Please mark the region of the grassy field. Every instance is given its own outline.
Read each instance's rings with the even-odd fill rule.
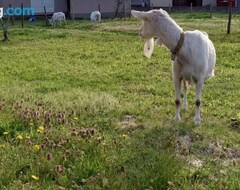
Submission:
[[[191,19],[187,13],[173,13],[173,17],[184,30],[202,30],[207,32],[215,45],[217,53],[216,76],[205,84],[202,99],[202,126],[193,125],[195,92],[192,86],[189,95],[189,111],[182,111],[182,122],[178,125],[173,119],[175,111],[174,100],[174,90],[172,81],[170,53],[164,48],[156,47],[152,58],[148,59],[143,56],[143,42],[137,35],[140,22],[134,19],[126,20],[104,20],[98,27],[93,27],[89,21],[82,20],[73,22],[69,21],[67,26],[45,27],[43,22],[37,22],[35,26],[27,22],[22,30],[19,22],[10,29],[10,42],[0,44],[0,182],[0,189],[14,190],[23,189],[117,189],[135,190],[146,189],[240,189],[240,34],[240,15],[234,15],[232,22],[232,33],[226,36],[227,14],[219,14],[210,19],[207,14],[194,13]]]

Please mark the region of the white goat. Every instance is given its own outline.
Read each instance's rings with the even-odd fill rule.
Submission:
[[[183,32],[183,29],[177,25],[173,19],[171,19],[167,12],[161,9],[159,10],[153,10],[146,12],[141,12],[132,10],[132,15],[137,18],[143,20],[143,23],[140,30],[140,34],[141,38],[148,40],[145,45],[146,46],[144,51],[146,56],[150,57],[153,50],[154,44],[152,38],[157,37],[156,44],[162,44],[168,48],[172,53],[173,78],[174,82],[176,98],[175,105],[176,103],[176,114],[175,118],[177,121],[181,121],[180,112],[181,86],[181,82],[183,79],[184,89],[184,99],[183,106],[186,110],[188,106],[187,100],[187,96],[188,84],[193,81],[196,85],[196,111],[194,120],[196,124],[200,124],[201,120],[200,113],[200,100],[204,82],[205,81],[213,76],[214,76],[214,69],[216,60],[216,56],[215,49],[213,44],[206,33],[197,30],[193,31],[189,31]]]
[[[0,18],[2,21],[3,13],[3,8],[0,8]]]
[[[49,19],[49,22],[50,24],[55,26],[56,23],[59,23],[61,27],[61,22],[63,21],[66,25],[66,18],[64,13],[62,12],[56,12],[54,13],[53,14],[53,15],[51,19]]]
[[[91,13],[90,18],[93,24],[95,25],[96,23],[100,23],[101,21],[101,13],[99,11],[95,11]]]

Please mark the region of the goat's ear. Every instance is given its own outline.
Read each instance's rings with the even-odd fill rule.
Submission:
[[[147,20],[149,17],[149,13],[147,12],[138,11],[132,10],[131,13],[135,18]]]

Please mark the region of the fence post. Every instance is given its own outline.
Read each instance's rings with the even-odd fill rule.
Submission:
[[[23,3],[21,3],[22,17],[21,16],[22,25],[22,29],[24,26],[24,14],[23,7],[24,9]]]
[[[192,3],[191,1],[190,8],[190,16],[192,19]]]
[[[124,20],[126,20],[126,13],[125,4],[125,0],[123,0],[123,8]]]
[[[46,9],[45,5],[44,7],[44,12],[45,16],[46,26],[48,26],[48,19]]]
[[[2,19],[2,26],[4,38],[2,41],[4,42],[9,41],[8,32],[9,23],[10,17],[8,17],[8,19],[5,23]]]
[[[74,23],[75,19],[74,12],[74,7],[72,1],[70,1],[70,7],[72,20]]]
[[[210,4],[210,18],[212,18],[212,4]]]
[[[169,11],[168,11],[170,15],[171,13],[171,4],[169,2]]]
[[[11,18],[12,25],[14,25],[14,19],[13,15],[10,16]],[[9,4],[9,8],[11,8],[11,4]]]
[[[98,6],[98,11],[101,12],[101,7],[99,3]]]
[[[231,28],[231,24],[232,12],[232,2],[233,1],[229,0],[229,12],[228,23],[227,30],[227,34],[230,34],[231,30],[230,32]]]

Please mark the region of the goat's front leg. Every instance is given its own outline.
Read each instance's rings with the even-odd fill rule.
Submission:
[[[176,100],[175,98],[176,111],[175,120],[179,122],[181,121],[180,110],[181,94],[181,79],[176,76],[174,76],[174,80],[175,92]]]
[[[181,70],[181,66],[177,61],[173,61],[172,63],[173,69],[173,78],[175,90],[175,94],[176,100],[175,98],[176,111],[175,120],[179,122],[181,121],[180,111],[181,95],[181,73],[180,75]]]
[[[184,92],[184,96],[183,109],[187,110],[188,108],[187,96],[188,90],[188,81],[184,80],[183,79]]]
[[[195,116],[194,120],[196,125],[197,123],[197,125],[201,123],[200,109],[201,99],[201,95],[203,87],[203,85],[204,81],[202,80],[198,80],[196,84],[196,109]]]

